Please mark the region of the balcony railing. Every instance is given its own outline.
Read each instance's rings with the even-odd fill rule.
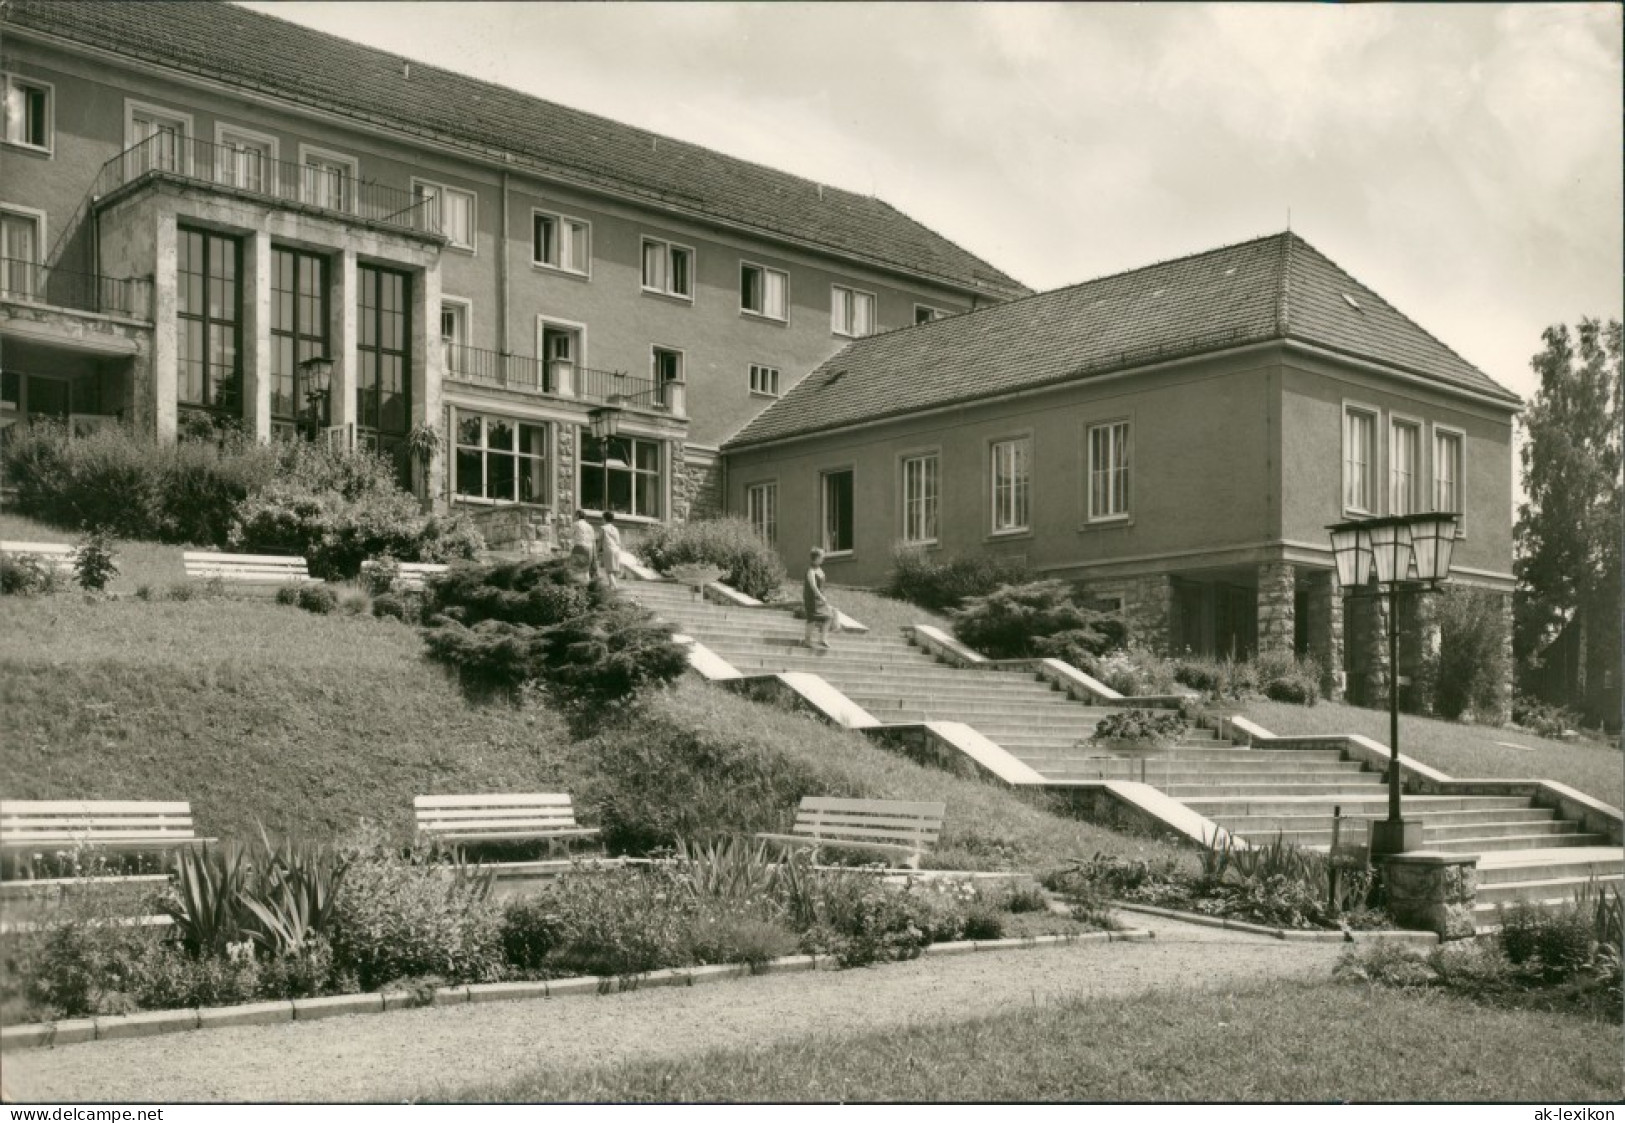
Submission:
[[[94,192],[99,198],[148,176],[162,175],[234,190],[276,201],[312,208],[370,223],[439,236],[442,232],[437,198],[416,196],[412,192],[362,181],[331,166],[293,163],[270,159],[265,153],[251,148],[216,144],[169,134],[157,134],[131,147],[103,165]]]
[[[150,282],[139,278],[115,278],[74,271],[23,260],[0,258],[0,299],[89,312],[122,316],[147,321],[152,319]]]
[[[446,378],[526,392],[551,394],[591,401],[607,401],[613,397],[624,401],[626,406],[648,409],[665,407],[666,403],[660,387],[649,380],[634,378],[624,373],[581,367],[566,360],[547,360],[444,342],[444,368]]]

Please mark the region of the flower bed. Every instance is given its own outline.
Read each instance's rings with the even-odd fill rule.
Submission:
[[[493,901],[490,870],[426,849],[394,850],[366,838],[332,851],[265,840],[256,848],[221,846],[180,862],[175,884],[142,912],[164,912],[175,922],[168,929],[120,924],[106,897],[88,891],[68,897],[36,930],[5,937],[0,975],[0,1019],[8,1023],[385,990],[420,991],[450,985],[590,976],[627,977],[662,969],[724,964],[758,965],[799,951],[853,966],[918,955],[930,944],[1103,928],[1096,914],[1056,915],[1037,887],[916,879],[893,885],[865,870],[815,870],[804,857],[774,862],[766,849],[737,838],[677,852],[671,861],[595,870],[576,867],[533,896]]]

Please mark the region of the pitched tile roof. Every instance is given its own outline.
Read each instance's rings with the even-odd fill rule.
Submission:
[[[1521,400],[1456,354],[1296,235],[1285,232],[855,341],[806,377],[723,446],[732,449],[1128,369],[1152,363],[1281,338],[1302,341],[1516,405]]]
[[[3,6],[5,22],[373,123],[424,135],[490,155],[512,154],[520,167],[636,196],[655,204],[811,245],[853,260],[918,274],[948,285],[1000,299],[1029,294],[1031,289],[878,199],[820,185],[811,181],[215,0],[157,0],[150,2],[16,0]]]

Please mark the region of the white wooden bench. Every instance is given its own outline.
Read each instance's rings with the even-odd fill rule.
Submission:
[[[802,799],[790,834],[758,834],[764,840],[814,848],[837,847],[902,855],[909,867],[917,869],[924,852],[934,844],[940,835],[945,815],[945,804],[941,802],[892,801],[809,796]]]
[[[321,580],[310,576],[305,558],[296,556],[234,554],[197,551],[185,551],[182,556],[185,573],[188,579],[205,580],[218,579],[228,583],[273,587],[295,584],[319,584]]]
[[[396,566],[397,570],[397,582],[403,590],[422,591],[429,578],[445,574],[449,569],[449,565],[440,563],[397,562]],[[375,560],[363,561],[361,568],[361,574],[364,580],[369,578],[371,574],[379,565]]]
[[[11,557],[30,556],[38,559],[41,565],[70,575],[77,559],[77,548],[67,544],[0,541],[0,553]]]
[[[28,853],[72,849],[162,852],[212,841],[196,836],[189,802],[121,801],[28,801],[4,800],[0,802],[0,852],[27,857]]]
[[[568,839],[592,837],[599,833],[596,828],[583,828],[576,822],[570,795],[561,793],[506,793],[502,794],[417,796],[414,800],[416,824],[420,837],[453,844],[540,840],[565,844]]]

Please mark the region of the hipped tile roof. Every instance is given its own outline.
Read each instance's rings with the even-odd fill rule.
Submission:
[[[1271,340],[1297,340],[1517,406],[1521,400],[1456,354],[1295,234],[1282,233],[1134,270],[968,313],[855,341],[808,375],[723,447],[732,449],[1046,386]]]
[[[2,7],[4,22],[379,125],[410,132],[488,155],[512,154],[515,166],[643,199],[650,204],[814,246],[852,260],[924,276],[955,288],[1000,299],[1027,294],[1032,290],[877,198],[851,193],[495,85],[215,0],[124,1],[14,0]]]

